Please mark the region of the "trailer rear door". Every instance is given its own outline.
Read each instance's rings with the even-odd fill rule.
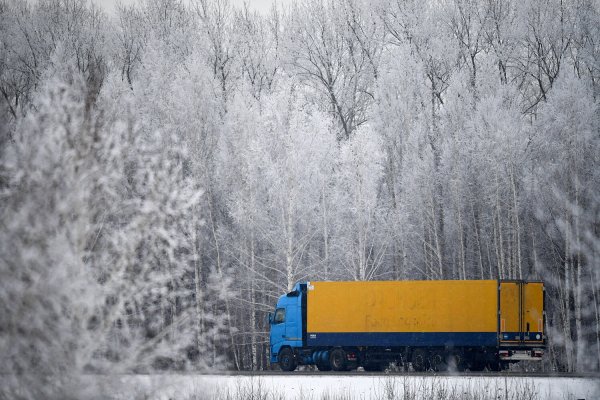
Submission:
[[[499,318],[499,327],[500,343],[515,344],[528,344],[543,343],[544,328],[543,313],[544,299],[543,282],[505,281],[501,281],[499,285],[499,305],[500,309]]]
[[[523,300],[523,319],[522,323],[523,335],[523,341],[526,343],[542,343],[544,338],[544,292],[543,283],[539,282],[533,282],[529,283],[525,282],[522,284]]]
[[[500,334],[500,342],[509,343],[513,343],[521,341],[520,331],[521,319],[520,284],[515,282],[501,282],[499,286],[500,308],[500,322],[499,326]]]

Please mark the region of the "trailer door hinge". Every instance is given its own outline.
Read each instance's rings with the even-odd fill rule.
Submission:
[[[498,288],[499,292],[502,288],[500,285]]]
[[[542,311],[542,315],[546,315],[546,311]]]
[[[498,315],[501,315],[502,311],[503,310],[499,310],[498,313]]]

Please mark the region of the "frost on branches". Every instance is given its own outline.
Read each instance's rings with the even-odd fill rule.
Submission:
[[[140,0],[111,14],[84,0],[0,0],[0,305],[0,371],[31,380],[24,397],[49,397],[60,385],[84,373],[270,368],[267,317],[279,296],[303,280],[516,279],[543,280],[547,289],[548,350],[544,361],[531,368],[557,371],[584,371],[600,369],[600,46],[600,10],[595,2],[546,0],[507,1],[423,1],[303,0],[288,8],[274,7],[264,14],[223,1]]]

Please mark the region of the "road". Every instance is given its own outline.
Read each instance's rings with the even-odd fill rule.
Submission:
[[[469,371],[461,372],[397,372],[393,371],[379,372],[350,371],[346,372],[339,372],[329,371],[325,372],[317,371],[295,371],[291,372],[277,371],[221,371],[210,374],[203,373],[202,375],[237,376],[262,376],[266,377],[289,376],[344,376],[342,377],[355,376],[363,377],[392,376],[427,377],[447,377],[451,376],[458,377],[505,377],[558,378],[593,378],[600,379],[600,373],[578,373],[556,372],[529,372],[513,371],[491,372],[486,371],[482,372],[473,372]]]

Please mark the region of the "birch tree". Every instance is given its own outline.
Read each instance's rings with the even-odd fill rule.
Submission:
[[[597,207],[596,194],[589,193],[589,189],[598,185],[597,166],[598,161],[597,146],[597,121],[594,116],[598,106],[593,100],[590,88],[582,85],[582,81],[566,73],[557,80],[557,87],[545,107],[538,126],[548,134],[535,138],[537,154],[541,162],[536,170],[536,179],[552,183],[549,192],[545,194],[545,218],[548,234],[561,240],[561,261],[556,270],[560,284],[557,288],[561,303],[563,336],[566,349],[567,370],[579,371],[596,362],[587,357],[586,351],[589,334],[584,327],[583,320],[590,317],[595,312],[584,305],[589,303],[590,292],[596,292],[596,288],[587,284],[596,272],[590,261],[596,259],[595,244],[598,235],[594,231],[597,221],[593,210]],[[570,331],[573,324],[576,332]]]
[[[338,215],[339,221],[342,225],[338,230],[337,244],[342,264],[347,271],[345,275],[356,281],[376,280],[381,279],[383,270],[382,265],[388,250],[388,244],[386,240],[382,240],[382,227],[384,227],[384,212],[378,201],[378,190],[383,170],[383,155],[379,138],[374,132],[365,127],[359,130],[353,138],[342,145],[337,167],[336,181],[337,197],[335,201],[341,208]]]

